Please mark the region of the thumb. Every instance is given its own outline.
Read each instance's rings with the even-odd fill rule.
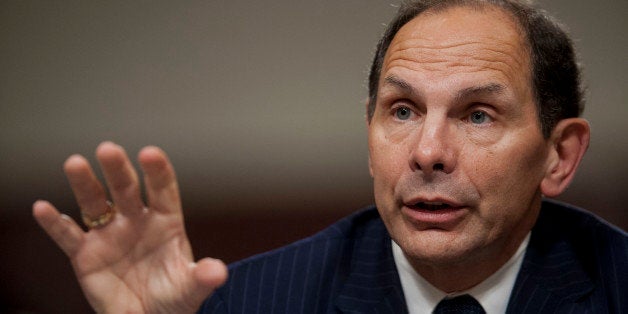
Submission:
[[[224,284],[228,275],[228,271],[226,265],[221,260],[210,258],[204,258],[195,263],[191,264],[194,289],[192,289],[192,298],[199,304],[203,302],[213,291]]]

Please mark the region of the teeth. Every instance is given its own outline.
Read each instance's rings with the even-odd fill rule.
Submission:
[[[424,202],[422,203],[427,205],[434,206],[440,206],[444,204],[445,203],[439,202]]]
[[[438,210],[450,207],[450,205],[446,203],[440,202],[421,202],[414,205],[416,206],[423,209],[432,210]]]

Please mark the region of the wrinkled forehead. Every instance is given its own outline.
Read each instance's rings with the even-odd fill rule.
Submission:
[[[447,62],[447,68],[453,69],[472,60],[474,65],[493,67],[507,76],[510,81],[517,81],[524,80],[530,83],[530,54],[526,39],[515,17],[506,10],[495,6],[486,5],[482,6],[456,6],[439,9],[431,9],[418,15],[403,26],[394,37],[385,56],[382,70],[382,74],[396,66],[429,66]]]

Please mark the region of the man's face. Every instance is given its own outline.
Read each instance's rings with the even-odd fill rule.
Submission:
[[[394,38],[386,55],[380,76],[378,98],[369,129],[370,170],[373,177],[376,204],[392,237],[415,263],[436,266],[494,258],[503,263],[516,249],[536,220],[540,206],[541,193],[539,187],[548,167],[549,142],[542,137],[531,85],[529,51],[511,16],[496,8],[475,9],[455,7],[439,12],[426,12],[406,24]]]

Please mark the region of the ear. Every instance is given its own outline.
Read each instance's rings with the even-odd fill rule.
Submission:
[[[589,146],[590,136],[590,127],[587,121],[581,118],[570,118],[559,121],[552,133],[550,139],[551,145],[549,155],[547,172],[540,185],[541,191],[545,196],[554,197],[562,193],[567,187],[572,180],[585,152]]]

